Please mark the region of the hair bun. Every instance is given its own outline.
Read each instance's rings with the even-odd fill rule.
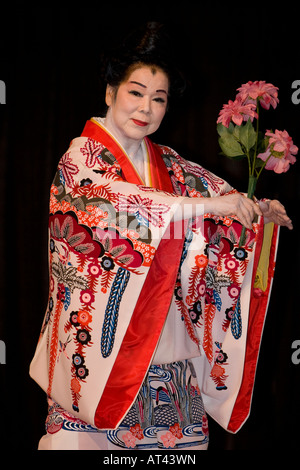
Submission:
[[[106,60],[102,62],[104,81],[112,86],[119,86],[122,81],[126,79],[126,74],[130,67],[136,63],[155,66],[162,69],[168,75],[170,82],[170,95],[181,94],[185,87],[185,81],[182,74],[175,65],[176,60],[173,56],[173,48],[169,37],[163,25],[157,22],[149,22],[128,35],[119,46],[109,51]]]

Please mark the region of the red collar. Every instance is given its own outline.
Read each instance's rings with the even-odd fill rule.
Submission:
[[[112,135],[93,118],[91,120],[87,121],[81,136],[90,138],[101,143],[114,155],[122,169],[123,174],[126,181],[135,184],[144,184],[134,167],[125,151]],[[146,137],[144,140],[148,151],[152,187],[172,193],[174,192],[170,177],[165,164],[161,156],[161,152],[159,146]]]

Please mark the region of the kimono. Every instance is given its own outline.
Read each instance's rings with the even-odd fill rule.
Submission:
[[[144,157],[145,177],[141,177],[120,144],[105,128],[100,118],[93,118],[86,123],[81,136],[74,139],[60,161],[51,187],[49,223],[49,299],[35,354],[30,367],[30,376],[43,388],[50,400],[50,408],[77,426],[93,431],[105,430],[116,438],[116,432],[129,416],[147,388],[149,396],[164,397],[171,402],[175,385],[145,385],[150,376],[154,382],[160,377],[185,377],[181,390],[189,390],[189,397],[203,399],[205,411],[227,430],[234,433],[238,431],[249,415],[260,343],[271,290],[278,239],[278,226],[269,226],[267,240],[262,217],[255,221],[252,230],[247,230],[244,246],[239,246],[242,225],[236,217],[219,217],[204,212],[201,198],[218,196],[235,191],[229,184],[199,165],[183,159],[172,148],[154,143],[146,137],[141,144]],[[179,439],[168,446],[180,448],[181,425],[175,417],[168,425],[169,436],[178,434]],[[190,197],[199,198],[199,211],[192,219],[187,210]],[[130,422],[130,433],[140,439],[141,427],[134,420]],[[201,435],[206,438],[206,416],[204,411],[196,421],[202,425]],[[260,286],[258,272],[263,272],[264,284]],[[185,401],[185,407],[191,409],[194,401]],[[195,432],[187,425],[187,434]],[[50,432],[56,432],[55,423]],[[263,266],[259,265],[263,253]]]

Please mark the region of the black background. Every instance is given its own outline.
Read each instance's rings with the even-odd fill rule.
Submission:
[[[49,189],[58,160],[67,149],[71,140],[80,134],[86,120],[99,114],[103,104],[102,90],[98,81],[99,57],[106,43],[120,41],[124,34],[148,20],[157,20],[166,24],[173,39],[178,59],[191,85],[183,100],[174,103],[153,140],[171,146],[184,157],[197,162],[227,180],[240,191],[247,191],[247,162],[233,162],[219,155],[216,130],[216,119],[223,104],[234,98],[238,87],[249,80],[265,80],[279,87],[279,104],[276,110],[262,111],[262,129],[271,128],[286,129],[300,148],[300,106],[292,102],[292,83],[300,78],[298,25],[300,20],[298,3],[268,4],[247,2],[247,6],[223,2],[198,3],[185,1],[181,4],[164,2],[122,3],[86,3],[90,6],[32,7],[25,2],[1,12],[0,79],[6,83],[6,104],[0,107],[0,338],[6,345],[6,364],[0,365],[0,450],[35,450],[44,429],[46,406],[44,394],[29,377],[28,370],[37,342],[48,294],[47,229]],[[300,409],[299,400],[300,366],[291,361],[293,340],[300,340],[299,301],[299,228],[300,170],[297,162],[287,173],[279,175],[265,171],[258,185],[257,197],[278,198],[285,206],[294,223],[294,231],[282,229],[273,291],[262,344],[250,418],[238,434],[232,436],[210,420],[210,450],[261,450],[296,449],[298,444]]]

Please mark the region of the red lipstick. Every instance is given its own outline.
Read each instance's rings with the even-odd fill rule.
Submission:
[[[140,121],[141,120],[132,119],[135,124],[139,126],[143,127],[148,125],[148,122]]]

